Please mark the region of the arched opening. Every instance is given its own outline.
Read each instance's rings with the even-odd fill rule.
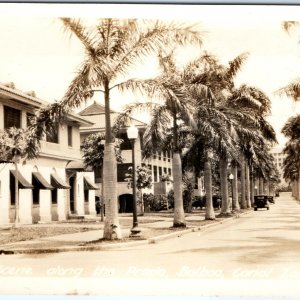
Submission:
[[[133,195],[131,194],[123,194],[119,196],[119,213],[129,213],[133,212]]]

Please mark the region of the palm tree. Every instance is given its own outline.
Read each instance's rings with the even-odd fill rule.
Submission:
[[[284,173],[283,174],[284,178],[295,184],[296,190],[295,197],[300,200],[300,155],[299,157],[300,149],[300,115],[295,115],[297,116],[290,117],[282,129],[282,133],[289,139],[285,146],[283,151],[286,155],[286,156],[283,162]]]
[[[152,21],[125,19],[100,19],[96,25],[92,28],[84,25],[81,21],[67,18],[62,18],[65,29],[78,38],[84,48],[85,54],[85,58],[79,67],[77,74],[71,83],[62,101],[63,106],[71,108],[77,107],[86,99],[93,95],[96,90],[103,93],[105,104],[105,134],[106,138],[105,142],[104,161],[103,165],[105,176],[103,181],[106,210],[106,215],[103,238],[108,239],[119,239],[122,237],[118,218],[117,195],[117,176],[116,161],[114,153],[114,135],[111,128],[110,109],[111,93],[113,89],[125,90],[138,89],[143,91],[147,90],[150,95],[152,90],[151,81],[128,80],[126,78],[137,64],[142,62],[146,55],[151,55],[159,52],[162,47],[167,51],[177,45],[184,45],[187,43],[192,43],[201,44],[201,39],[199,33],[191,26],[185,26],[181,24],[170,23],[165,23],[158,21]]]
[[[182,148],[180,145],[179,131],[180,121],[190,125],[193,121],[189,102],[184,92],[184,86],[181,74],[175,64],[173,52],[165,56],[159,55],[159,60],[161,71],[161,75],[149,82],[149,87],[151,84],[155,95],[159,96],[162,101],[158,102],[136,103],[126,106],[116,123],[123,125],[134,112],[142,110],[151,112],[151,121],[144,135],[144,155],[151,155],[152,151],[171,150],[173,154],[172,164],[174,188],[174,214],[173,227],[185,227],[186,225],[183,204],[182,191],[182,169],[181,152]]]

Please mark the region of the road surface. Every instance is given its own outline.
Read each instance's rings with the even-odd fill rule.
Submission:
[[[288,297],[300,295],[300,204],[292,199],[289,193],[283,193],[280,198],[276,198],[276,204],[270,206],[270,210],[258,210],[222,225],[202,231],[191,233],[154,244],[150,244],[93,252],[69,252],[53,254],[25,255],[0,255],[0,294],[12,293],[31,294],[90,294],[119,296],[130,295],[189,296],[269,296]]]

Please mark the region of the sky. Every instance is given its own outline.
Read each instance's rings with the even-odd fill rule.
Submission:
[[[294,31],[288,34],[283,30],[281,25],[283,20],[297,20],[300,12],[300,6],[236,6],[228,5],[224,6],[204,5],[153,5],[95,4],[71,4],[67,5],[57,4],[6,4],[0,3],[0,83],[14,82],[17,89],[25,91],[34,90],[39,98],[50,102],[62,98],[84,56],[83,49],[77,39],[70,39],[58,18],[64,16],[85,18],[91,21],[95,18],[110,17],[162,18],[182,22],[199,23],[203,36],[203,45],[201,49],[189,48],[181,49],[178,56],[183,63],[188,61],[203,51],[207,51],[215,55],[225,64],[243,52],[249,52],[249,57],[236,79],[237,86],[241,84],[253,85],[266,93],[272,101],[272,114],[267,118],[276,130],[279,143],[283,144],[285,140],[280,133],[281,128],[289,117],[300,112],[300,104],[296,104],[285,97],[279,97],[274,92],[300,76],[300,32]],[[144,77],[155,76],[156,72],[154,61],[150,59],[135,70],[135,74]],[[137,100],[134,95],[113,95],[112,104],[113,109],[120,109],[122,104]],[[101,103],[100,96],[96,95]]]

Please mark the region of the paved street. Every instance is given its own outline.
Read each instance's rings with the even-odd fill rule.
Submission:
[[[155,244],[138,245],[110,250],[91,252],[72,252],[52,254],[0,256],[1,293],[53,293],[119,295],[211,295],[234,296],[299,296],[300,264],[300,204],[292,199],[289,193],[283,193],[280,198],[276,198],[276,204],[271,206],[269,211],[261,210],[245,215],[240,218],[204,231],[191,233]]]

